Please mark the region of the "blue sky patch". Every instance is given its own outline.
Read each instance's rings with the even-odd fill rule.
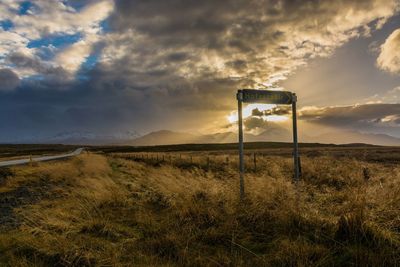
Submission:
[[[92,69],[97,63],[101,55],[101,53],[104,47],[104,44],[99,43],[95,45],[94,46],[90,55],[87,57],[85,62],[81,65],[81,69],[84,70]]]
[[[28,1],[25,1],[20,4],[19,13],[21,15],[25,15],[27,14],[29,10],[33,5],[32,3]]]
[[[8,20],[2,20],[4,21],[0,21],[0,27],[4,29],[3,30],[7,31],[11,29],[14,25],[13,25],[12,21]]]
[[[57,48],[64,47],[72,44],[78,42],[82,37],[83,36],[79,33],[76,34],[70,35],[55,35],[49,36],[39,39],[30,41],[28,44],[28,48],[33,48],[46,47],[51,45]]]
[[[89,69],[93,68],[96,64],[99,58],[100,54],[99,52],[95,52],[93,53],[88,57],[87,57],[86,61],[82,64],[82,68]]]
[[[108,18],[100,22],[100,26],[104,34],[105,33],[111,32],[110,21],[110,19]]]
[[[62,1],[64,5],[69,6],[73,8],[77,11],[79,11],[84,8],[87,3],[84,2],[86,1],[71,1],[73,2],[65,0],[63,1]]]
[[[104,46],[99,45],[94,47],[92,52],[81,65],[79,70],[77,73],[76,78],[81,81],[84,81],[89,79],[88,72],[94,68],[99,60],[103,47]]]

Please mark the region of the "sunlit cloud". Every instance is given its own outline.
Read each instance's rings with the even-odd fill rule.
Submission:
[[[59,74],[54,74],[50,79],[66,79],[66,72],[74,74],[91,53],[93,45],[100,40],[102,32],[100,23],[108,17],[113,9],[114,5],[113,1],[109,0],[95,1],[88,4],[81,10],[76,10],[64,1],[49,1],[40,0],[32,2],[15,1],[13,5],[6,6],[5,3],[0,4],[0,10],[10,23],[10,27],[5,30],[0,28],[0,66],[6,67],[9,62],[1,58],[7,59],[13,54],[18,53],[26,58],[36,62],[35,65],[12,65],[14,71],[24,78],[36,75],[47,75],[50,68],[54,69],[61,68],[65,71],[58,71]],[[23,14],[19,7],[25,3],[30,3],[27,7]]]
[[[400,29],[397,29],[389,36],[381,47],[381,50],[378,58],[377,59],[377,64],[381,69],[394,73],[400,74]]]
[[[288,120],[289,118],[287,116],[277,115],[267,115],[269,116],[265,116],[267,121],[278,122],[284,122]]]
[[[63,50],[58,53],[55,58],[57,65],[62,67],[69,72],[74,73],[78,71],[84,61],[88,58],[92,51],[93,44],[99,39],[96,35],[91,35],[75,43]]]
[[[263,111],[272,109],[277,106],[273,104],[249,104],[245,106],[244,106],[242,110],[242,114],[243,118],[247,118],[252,116],[254,110],[256,109],[262,112]],[[228,117],[227,115],[227,121],[231,123],[239,121],[238,120],[238,112],[236,111],[232,111]]]

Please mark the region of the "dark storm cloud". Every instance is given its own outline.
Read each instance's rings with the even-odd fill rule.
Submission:
[[[397,136],[400,132],[400,104],[368,104],[364,105],[359,105],[339,107],[313,108],[303,108],[299,113],[299,118],[306,121],[332,127],[362,130],[368,130],[373,131],[382,130]]]
[[[257,108],[252,110],[252,116],[261,117],[261,116],[278,115],[286,115],[291,114],[291,107],[283,106],[280,106],[276,107],[262,111],[261,111]]]
[[[250,117],[244,120],[244,126],[246,131],[250,131],[259,128],[263,129],[267,128],[267,127],[269,123],[263,119],[261,118],[254,117]]]
[[[190,56],[186,53],[172,53],[168,55],[167,58],[168,61],[183,61],[189,58]]]
[[[286,115],[291,114],[291,107],[287,106],[280,106],[264,111],[264,113],[266,116],[271,115]]]
[[[252,111],[252,116],[259,117],[264,116],[264,112],[259,110],[258,108],[254,109]]]
[[[37,70],[42,73],[45,68],[43,67],[41,59],[30,57],[20,52],[16,52],[8,55],[7,59],[9,64],[13,64],[17,67],[22,68],[27,68]]]
[[[55,79],[65,79],[69,74],[61,67],[54,67],[50,65],[45,63],[38,57],[30,55],[27,55],[21,52],[15,52],[9,54],[6,59],[9,64],[14,66],[20,69],[27,70],[31,70],[39,74],[42,74],[47,76],[51,76]]]
[[[67,84],[65,89],[56,88],[56,90],[52,87],[50,82],[33,81],[25,83],[17,90],[4,92],[0,92],[0,117],[2,128],[0,135],[0,142],[16,140],[22,136],[33,136],[40,134],[46,137],[51,136],[64,131],[91,131],[99,133],[113,133],[116,129],[120,130],[135,129],[136,124],[141,124],[146,125],[146,115],[143,110],[136,109],[134,98],[122,93],[118,93],[109,94],[108,91],[91,88],[89,84]],[[148,109],[154,108],[151,104]]]
[[[12,71],[13,70],[7,69],[0,69],[0,91],[7,91],[15,89],[20,83],[20,80],[17,74]]]

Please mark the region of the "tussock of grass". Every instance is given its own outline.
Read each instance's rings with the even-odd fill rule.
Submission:
[[[246,176],[246,199],[240,203],[238,199],[238,179],[233,161],[226,163],[224,156],[207,170],[203,165],[160,162],[156,164],[127,159],[89,154],[66,161],[40,164],[34,167],[19,167],[11,170],[12,177],[7,179],[0,188],[0,192],[10,192],[26,185],[32,190],[41,190],[40,185],[47,184],[48,194],[35,201],[14,208],[15,215],[20,220],[20,224],[6,231],[0,231],[0,265],[17,266],[223,266],[394,266],[400,262],[400,196],[400,168],[395,165],[383,165],[352,160],[345,161],[324,156],[303,159],[303,179],[297,190],[291,180],[291,160],[287,158],[265,157],[260,159],[256,170],[250,170]],[[369,168],[370,176],[366,181],[363,173],[365,167]]]

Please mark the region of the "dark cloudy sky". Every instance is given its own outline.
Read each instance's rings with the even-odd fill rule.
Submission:
[[[235,122],[235,93],[238,88],[271,88],[295,91],[299,97],[299,114],[304,131],[352,130],[373,133],[383,133],[400,138],[400,0],[185,0],[38,0],[34,1],[2,0],[0,4],[0,142],[15,142],[33,136],[49,136],[66,131],[86,131],[111,134],[129,130],[143,133],[163,129],[201,133],[219,132],[233,129],[226,126]],[[269,110],[272,106],[255,105],[247,107],[245,114],[250,117],[256,107],[263,114],[255,116],[264,120],[285,123],[287,113],[273,114]],[[263,129],[247,129],[258,132]]]

